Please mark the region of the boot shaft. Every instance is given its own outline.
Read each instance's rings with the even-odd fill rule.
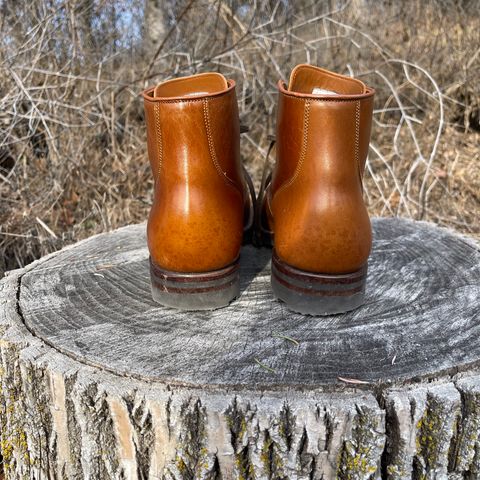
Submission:
[[[276,191],[296,176],[301,175],[305,181],[316,183],[321,188],[330,184],[349,189],[360,189],[367,156],[371,129],[374,91],[355,79],[338,75],[309,65],[299,65],[293,72],[288,86],[282,81],[278,81],[279,99],[277,114],[277,163],[273,180],[272,191]]]
[[[194,183],[199,185],[211,183],[211,177],[214,169],[217,175],[223,176],[227,181],[241,188],[242,180],[239,146],[239,120],[234,81],[225,79],[221,74],[207,73],[198,75],[170,80],[147,90],[143,93],[147,132],[148,153],[157,188],[162,183]]]

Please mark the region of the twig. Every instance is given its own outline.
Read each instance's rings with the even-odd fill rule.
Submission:
[[[271,373],[276,373],[276,371],[270,367],[269,367],[261,362],[256,358],[254,358],[255,362],[262,368],[267,371]]]
[[[281,333],[274,332],[272,335],[273,337],[286,340],[296,345],[297,346],[301,345],[300,344],[297,340],[291,337],[285,335],[279,334]]]
[[[371,382],[361,380],[350,378],[346,378],[338,376],[337,379],[345,383],[350,384],[354,384],[367,385],[371,383]]]
[[[38,217],[36,217],[36,221],[54,238],[56,239],[58,238],[56,234]]]

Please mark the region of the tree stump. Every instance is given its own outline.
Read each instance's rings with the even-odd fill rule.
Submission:
[[[212,312],[184,313],[161,307],[151,300],[144,225],[131,226],[91,238],[46,257],[21,270],[10,272],[0,285],[1,410],[1,446],[7,478],[54,479],[465,479],[480,478],[480,255],[478,246],[471,240],[427,223],[396,219],[376,219],[374,224],[374,246],[370,261],[366,304],[356,311],[326,318],[295,315],[274,299],[269,286],[270,250],[244,247],[241,262],[242,294],[230,307]]]

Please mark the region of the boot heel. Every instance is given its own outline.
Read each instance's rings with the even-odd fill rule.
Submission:
[[[286,303],[288,308],[299,313],[314,315],[327,315],[346,312],[354,309],[364,304],[364,299],[367,271],[367,265],[352,273],[336,275],[307,272],[293,267],[280,260],[273,250],[271,281],[273,291],[276,297]]]
[[[153,300],[165,306],[189,311],[212,310],[226,306],[240,294],[239,269],[239,264],[238,260],[227,267],[215,271],[196,273],[187,273],[167,271],[157,266],[150,260],[151,287]]]

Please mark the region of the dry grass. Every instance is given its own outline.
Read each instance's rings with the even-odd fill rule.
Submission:
[[[267,135],[274,130],[277,78],[286,78],[293,65],[304,61],[358,76],[377,89],[376,108],[370,155],[366,173],[366,197],[372,214],[405,216],[434,221],[473,235],[479,235],[480,193],[479,155],[480,53],[480,16],[473,1],[451,2],[444,0],[397,2],[363,0],[312,2],[243,2],[212,0],[164,2],[160,42],[144,33],[152,27],[144,25],[142,0],[96,0],[19,2],[0,0],[2,38],[0,42],[0,226],[0,270],[15,268],[64,245],[93,234],[144,220],[149,210],[152,182],[147,160],[142,104],[138,94],[145,86],[173,76],[215,69],[237,80],[241,120],[251,128],[241,139],[246,166],[258,180],[267,145]]]

